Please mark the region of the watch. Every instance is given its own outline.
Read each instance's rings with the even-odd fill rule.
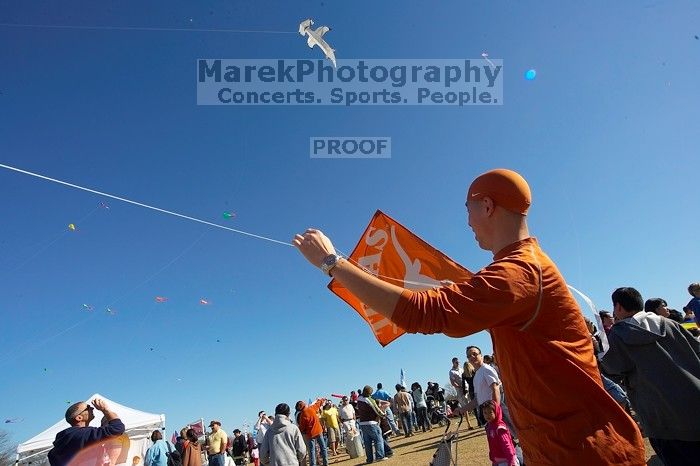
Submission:
[[[337,264],[341,257],[335,254],[329,254],[323,261],[320,267],[325,274],[330,276],[330,272]]]

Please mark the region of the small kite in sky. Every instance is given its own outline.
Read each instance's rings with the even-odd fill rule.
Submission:
[[[104,202],[100,202],[100,203],[99,207],[104,209],[108,209],[108,210],[110,209],[109,205]]]
[[[156,296],[155,299],[156,302],[159,303],[164,303],[168,301],[168,298],[166,297],[160,296]]]
[[[199,302],[200,305],[210,305],[211,303],[210,301],[204,298],[201,298]]]
[[[107,314],[113,316],[117,314],[117,311],[110,308],[107,308],[106,311]]]
[[[528,80],[534,80],[536,76],[536,70],[534,69],[529,69],[525,74],[525,78]]]
[[[10,418],[12,419],[7,419],[4,421],[6,424],[11,423],[18,423],[23,421],[25,419],[19,418]]]
[[[327,59],[328,59],[332,62],[334,67],[336,67],[335,51],[323,38],[324,34],[331,30],[328,26],[322,26],[313,31],[310,26],[314,24],[313,20],[309,18],[303,21],[299,25],[299,34],[302,36],[308,35],[307,45],[312,49],[316,44],[323,51]]]
[[[236,217],[236,214],[231,212],[223,212],[223,218],[227,219],[231,219]]]
[[[81,305],[83,306],[84,310],[89,311],[93,311],[94,309],[92,305],[86,304]]]
[[[72,223],[68,225],[68,229],[72,231],[75,231],[76,229],[75,225]]]

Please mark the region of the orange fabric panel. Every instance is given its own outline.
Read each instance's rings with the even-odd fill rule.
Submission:
[[[489,328],[509,407],[528,465],[645,465],[645,452],[640,432],[634,422],[603,388],[595,360],[590,336],[577,303],[556,266],[541,249],[533,237],[511,244],[496,255],[492,263],[465,281],[448,287],[418,292],[404,291],[392,316],[396,324],[413,333],[443,333],[455,337],[461,337]]]
[[[349,256],[350,261],[361,266],[370,273],[393,284],[416,290],[440,285],[440,280],[449,280],[453,282],[462,282],[471,277],[472,273],[421,239],[390,217],[378,210],[374,215],[357,245]],[[337,281],[332,280],[328,288],[354,308],[364,320],[368,322],[379,343],[384,346],[404,334],[405,330],[365,305]],[[422,286],[407,282],[427,283]]]

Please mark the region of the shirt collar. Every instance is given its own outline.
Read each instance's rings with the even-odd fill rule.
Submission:
[[[494,256],[494,261],[502,259],[506,257],[513,252],[521,248],[525,247],[529,245],[533,245],[537,246],[539,241],[534,237],[529,237],[524,239],[514,242],[498,251]]]

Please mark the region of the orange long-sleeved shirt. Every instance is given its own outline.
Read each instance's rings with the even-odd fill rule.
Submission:
[[[324,401],[325,400],[319,399],[315,403],[304,408],[299,417],[299,429],[304,435],[310,438],[315,438],[323,433],[323,428],[319,419],[317,413]]]
[[[494,262],[471,277],[467,282],[419,292],[404,290],[391,319],[409,333],[442,333],[454,337],[463,337],[485,329],[490,330],[511,413],[528,465],[645,465],[645,451],[641,435],[635,423],[604,389],[595,361],[590,335],[577,304],[555,264],[541,249],[533,237],[512,244],[497,253]]]

